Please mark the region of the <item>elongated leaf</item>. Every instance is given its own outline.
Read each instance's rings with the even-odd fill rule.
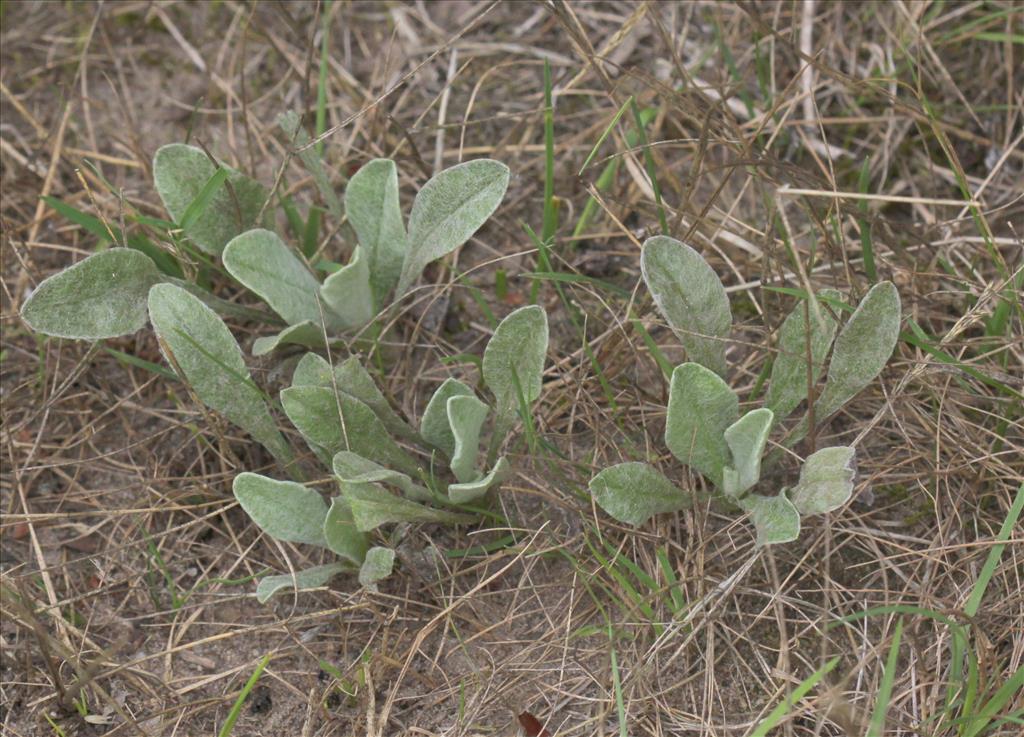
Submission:
[[[650,464],[639,462],[626,462],[604,469],[591,479],[589,487],[594,499],[601,508],[616,520],[636,526],[641,525],[654,515],[681,510],[692,506],[692,498],[680,489]]]
[[[295,386],[282,390],[281,395],[282,406],[292,423],[309,442],[324,449],[332,456],[340,451],[347,450],[414,476],[418,470],[416,462],[393,441],[381,422],[366,404],[343,392],[336,395],[332,389],[314,386]]]
[[[427,489],[414,483],[408,475],[387,468],[375,462],[348,451],[342,451],[334,455],[332,466],[335,476],[341,481],[347,483],[366,483],[381,482],[395,486],[402,491],[405,496],[415,499],[426,501],[431,499],[431,494]]]
[[[202,210],[185,230],[185,234],[202,250],[213,255],[219,255],[230,240],[239,234],[259,225],[257,218],[267,198],[267,193],[263,186],[238,171],[224,167],[228,171],[227,182],[212,193]],[[157,150],[153,162],[154,184],[165,207],[172,219],[179,223],[217,169],[201,149],[183,144],[168,144]]]
[[[289,481],[280,481],[253,473],[245,472],[235,477],[233,484],[234,495],[248,515],[264,532],[281,541],[304,543],[321,546],[327,545],[324,535],[324,523],[329,511],[319,493],[300,484]]]
[[[305,321],[287,327],[274,335],[257,338],[254,342],[252,348],[252,355],[257,356],[265,355],[284,345],[299,345],[311,348],[319,348],[325,345],[323,328],[309,321]]]
[[[394,566],[395,554],[393,550],[385,547],[373,547],[367,553],[359,572],[359,583],[365,587],[369,587],[391,575]]]
[[[473,522],[475,518],[471,516],[453,513],[428,507],[393,495],[377,484],[353,484],[341,483],[342,492],[352,511],[357,529],[364,532],[369,532],[384,524],[399,522],[431,522],[449,524],[460,524]]]
[[[474,396],[473,390],[461,381],[453,378],[448,378],[440,385],[428,402],[421,419],[420,430],[421,437],[428,443],[441,450],[449,459],[453,458],[455,451],[455,437],[451,427],[448,411],[448,401],[457,396]]]
[[[354,250],[350,263],[328,276],[320,290],[321,298],[339,318],[338,323],[343,329],[354,329],[367,324],[376,314],[375,304],[370,281],[371,273],[361,248],[357,246]]]
[[[727,496],[736,497],[751,488],[757,483],[760,477],[761,459],[774,417],[771,409],[761,408],[749,412],[725,430],[724,437],[731,453],[732,465],[724,468],[723,491]]]
[[[800,516],[796,508],[783,492],[773,497],[767,497],[755,494],[748,495],[738,500],[739,505],[751,515],[751,519],[757,531],[757,547],[788,542],[796,540],[800,531]]]
[[[407,250],[407,236],[400,207],[397,170],[394,162],[387,159],[375,159],[364,164],[350,179],[345,191],[345,209],[349,220],[356,232],[361,247],[365,250],[368,270],[376,299],[373,304],[379,307],[399,279]]]
[[[485,495],[490,489],[504,481],[510,473],[510,466],[505,458],[501,456],[489,473],[481,478],[473,481],[448,485],[448,491],[449,500],[457,504],[467,504]]]
[[[855,474],[854,463],[855,449],[847,446],[823,448],[807,458],[801,471],[799,484],[789,493],[793,503],[801,515],[822,514],[837,509],[847,502],[851,495],[854,487],[853,480]]]
[[[676,367],[671,377],[665,438],[667,447],[681,461],[707,477],[720,489],[723,485],[723,470],[730,461],[730,451],[724,436],[725,430],[738,419],[738,398],[723,380],[711,370],[699,364],[690,362]]]
[[[496,398],[495,408],[497,417],[495,424],[496,432],[501,432],[519,405],[520,391],[527,406],[532,405],[541,395],[543,370],[549,339],[547,315],[541,306],[531,305],[514,310],[499,324],[484,351],[482,373],[484,381]]]
[[[281,464],[288,464],[292,459],[291,450],[278,430],[261,391],[253,384],[238,344],[223,321],[196,297],[175,285],[159,284],[150,289],[148,300],[149,313],[163,353],[170,363],[203,403],[246,431],[266,447]]]
[[[331,500],[331,505],[324,520],[322,533],[327,546],[333,552],[357,565],[362,563],[369,547],[367,536],[356,528],[351,510],[346,500],[342,497],[336,497]]]
[[[477,475],[476,466],[481,429],[489,411],[489,406],[474,396],[454,396],[447,401],[447,412],[451,431],[454,437],[454,449],[450,466],[453,473],[458,481],[464,483],[473,481]]]
[[[45,280],[34,290],[22,308],[21,317],[33,330],[50,336],[86,340],[95,340],[134,333],[147,323],[147,296],[150,288],[162,278],[152,260],[137,250],[116,248],[94,254]]]
[[[316,295],[320,287],[319,282],[288,246],[272,231],[261,229],[252,229],[230,240],[223,252],[223,263],[232,276],[260,297],[291,326],[307,321],[317,326],[322,323],[320,308],[317,303]],[[333,316],[325,306],[324,316],[330,328]]]
[[[327,205],[329,211],[334,218],[340,219],[342,212],[341,204],[329,180],[316,146],[311,146],[298,151],[298,156],[311,175],[321,196]],[[310,138],[300,125],[300,116],[296,111],[290,110],[279,115],[277,121],[289,140],[296,148],[300,148],[309,142]]]
[[[885,281],[875,285],[863,299],[836,339],[826,384],[815,406],[815,417],[821,421],[836,411],[871,382],[881,371],[892,355],[899,333],[901,305],[898,292],[891,282]]]
[[[773,364],[769,387],[764,404],[774,412],[776,422],[785,419],[808,395],[808,382],[816,383],[823,372],[826,358],[835,336],[838,323],[829,310],[817,301],[810,305],[800,300],[784,321],[779,331],[778,354]],[[840,293],[834,290],[821,290],[819,298],[841,299]],[[808,357],[812,366],[808,371]]]
[[[726,373],[725,348],[732,321],[731,310],[726,292],[718,276],[697,251],[677,240],[666,236],[655,236],[646,240],[641,254],[642,275],[659,310],[686,350],[688,358],[722,376]]]
[[[464,243],[481,227],[497,208],[503,198],[509,182],[510,172],[507,166],[495,160],[481,159],[463,163],[442,171],[427,182],[417,195],[410,215],[408,233],[408,245],[396,294],[400,297],[406,292],[427,264],[446,255]]]
[[[294,576],[290,574],[267,576],[261,579],[257,585],[256,596],[259,603],[264,603],[279,592],[292,589],[298,590],[322,587],[337,574],[351,569],[349,564],[339,562],[315,567],[302,571],[296,572]]]

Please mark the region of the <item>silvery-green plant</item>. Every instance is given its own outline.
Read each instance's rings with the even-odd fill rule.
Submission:
[[[484,159],[468,161],[438,173],[416,194],[407,227],[400,208],[396,163],[385,158],[366,162],[348,182],[344,197],[344,211],[358,241],[348,262],[320,281],[303,258],[276,233],[267,190],[257,182],[223,164],[213,162],[202,149],[183,144],[161,146],[153,158],[154,185],[172,221],[167,237],[206,268],[222,268],[236,281],[259,297],[275,314],[246,309],[216,297],[195,282],[170,274],[140,250],[116,247],[95,254],[42,282],[22,307],[22,318],[38,333],[65,338],[96,340],[134,333],[146,323],[149,290],[157,284],[172,284],[189,291],[220,314],[262,319],[283,326],[275,335],[258,338],[252,347],[255,355],[265,354],[286,343],[318,348],[337,334],[367,325],[390,301],[406,294],[426,265],[460,247],[483,225],[502,201],[509,181],[509,169],[500,162]],[[299,155],[310,169],[331,211],[341,217],[341,203],[329,186],[321,162],[310,147]],[[282,128],[301,143],[296,116],[282,116]]]
[[[828,304],[841,301],[839,293],[828,289],[798,304],[782,323],[764,406],[739,414],[739,397],[726,382],[725,348],[732,321],[727,292],[713,270],[696,250],[670,237],[658,236],[646,240],[641,255],[642,275],[661,314],[678,337],[690,361],[676,367],[671,375],[665,435],[666,447],[681,462],[708,479],[719,498],[751,514],[759,546],[793,541],[799,536],[801,516],[827,513],[844,505],[853,491],[855,450],[847,446],[822,448],[807,457],[796,484],[769,497],[753,491],[761,479],[762,459],[771,431],[809,397],[809,389],[819,381],[831,352],[824,386],[812,396],[814,421],[824,421],[869,384],[881,371],[893,352],[899,331],[901,303],[893,283],[881,282],[870,289],[841,329]],[[615,519],[638,526],[655,514],[683,509],[692,504],[692,498],[652,466],[641,462],[626,462],[602,470],[589,483],[596,502]],[[791,446],[808,434],[807,415],[784,439]]]

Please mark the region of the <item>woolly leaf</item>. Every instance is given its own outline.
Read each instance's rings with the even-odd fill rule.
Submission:
[[[314,386],[331,387],[331,368],[326,359],[315,353],[310,352],[303,355],[294,369],[291,386]]]
[[[292,460],[291,450],[278,430],[261,391],[253,384],[238,344],[223,321],[197,298],[179,287],[168,284],[158,284],[150,290],[148,300],[149,313],[163,353],[168,361],[191,388],[200,401],[246,431],[271,452],[279,462],[286,464]]]
[[[838,509],[850,498],[854,487],[853,480],[855,474],[854,463],[855,449],[847,446],[823,448],[807,458],[801,472],[799,482],[790,494],[793,503],[802,515],[821,514]]]
[[[606,468],[591,479],[589,488],[597,504],[616,520],[636,526],[641,525],[651,517],[661,513],[677,511],[691,506],[692,499],[652,466],[642,462],[627,462]]]
[[[290,574],[267,576],[261,579],[257,585],[256,596],[259,602],[264,603],[276,594],[289,589],[301,590],[321,587],[337,574],[350,569],[350,566],[344,563],[333,563],[315,567],[302,571],[295,572],[294,576]]]
[[[385,547],[373,547],[368,551],[358,574],[359,582],[363,587],[369,587],[391,575],[394,566],[395,554],[393,550]]]
[[[332,389],[316,386],[294,386],[281,391],[282,406],[291,421],[308,442],[326,450],[331,456],[343,450],[348,450],[383,465],[392,467],[414,476],[418,470],[417,463],[393,441],[381,422],[367,405],[344,392],[335,393]]]
[[[335,476],[341,481],[347,483],[366,483],[381,482],[393,485],[398,488],[407,496],[414,499],[427,500],[431,499],[431,495],[428,490],[421,486],[414,484],[408,475],[387,468],[375,462],[348,451],[342,451],[334,455],[332,466]]]
[[[343,495],[351,508],[357,529],[364,532],[369,532],[384,524],[399,522],[431,522],[449,524],[461,524],[475,521],[474,517],[431,508],[393,495],[377,484],[373,483],[341,483],[341,487]]]
[[[540,397],[544,363],[548,346],[548,323],[546,313],[539,305],[529,305],[513,311],[499,324],[484,351],[482,366],[482,373],[484,381],[494,395],[496,415],[495,428],[496,433],[504,432],[519,405],[520,394],[528,407]]]
[[[449,459],[453,458],[455,450],[455,439],[448,414],[448,401],[457,396],[474,396],[472,389],[457,379],[449,378],[444,381],[433,394],[424,411],[420,425],[420,435],[428,443],[441,450]]]
[[[726,429],[724,433],[724,438],[730,450],[733,465],[724,468],[723,491],[727,496],[736,497],[754,486],[760,478],[761,459],[774,417],[772,410],[765,408],[750,411]]]
[[[364,253],[358,246],[354,249],[350,263],[330,275],[319,289],[321,298],[339,318],[339,325],[345,329],[353,329],[363,326],[372,320],[376,313],[370,282],[371,274]]]
[[[324,523],[328,513],[327,507],[319,493],[295,482],[275,480],[258,474],[246,472],[234,477],[233,492],[242,507],[260,529],[278,540],[323,546],[327,544],[324,535]]]
[[[825,386],[815,406],[815,415],[821,421],[836,411],[871,382],[881,371],[891,356],[899,334],[901,304],[898,292],[891,282],[885,281],[874,285],[837,336]]]
[[[341,497],[336,497],[331,500],[331,505],[322,524],[322,532],[326,545],[333,552],[357,565],[362,563],[367,552],[369,545],[366,535],[356,528],[351,510],[346,500]]]
[[[274,232],[262,229],[253,229],[239,235],[231,240],[225,248],[222,257],[224,265],[232,276],[266,302],[289,325],[296,325],[303,322],[322,325],[321,312],[316,299],[319,283],[302,262]],[[324,317],[330,326],[334,316],[325,308]]]
[[[666,236],[655,236],[645,241],[641,255],[641,268],[643,277],[659,310],[686,350],[689,359],[723,376],[726,371],[724,338],[728,336],[732,321],[730,305],[723,285],[715,272],[697,251],[677,240]]]
[[[676,367],[671,377],[665,437],[666,444],[675,457],[707,477],[720,489],[723,484],[723,470],[730,460],[730,451],[724,437],[725,430],[738,419],[738,398],[723,380],[712,371],[699,364],[690,362]]]
[[[475,396],[454,396],[447,401],[447,413],[451,431],[454,437],[454,451],[451,457],[451,469],[457,480],[463,483],[473,481],[476,474],[475,466],[479,448],[480,432],[490,408]]]
[[[773,363],[769,387],[764,405],[774,411],[776,422],[785,419],[808,395],[808,383],[815,384],[823,372],[826,357],[835,337],[837,321],[828,308],[815,301],[809,304],[801,300],[784,321],[780,329],[777,346],[778,354]],[[822,290],[818,296],[840,299],[840,293],[834,290]],[[808,351],[812,369],[808,372]]]
[[[375,159],[364,164],[349,180],[345,193],[345,208],[349,220],[356,232],[360,246],[365,250],[367,265],[376,300],[374,304],[379,306],[398,281],[407,250],[406,232],[400,207],[397,171],[394,161],[386,159]]]
[[[261,224],[257,220],[267,198],[267,192],[262,185],[239,172],[221,165],[228,172],[227,181],[210,194],[202,210],[197,215],[193,207],[194,220],[183,231],[201,250],[214,255],[220,255],[227,243],[237,235]],[[216,172],[217,168],[201,149],[183,144],[167,144],[156,151],[153,162],[153,174],[155,187],[169,215],[180,224],[190,207]],[[269,214],[264,220],[270,222]]]
[[[757,533],[757,547],[788,542],[796,540],[800,531],[800,516],[796,508],[783,492],[773,497],[767,497],[755,494],[751,494],[738,500],[739,505],[750,514]]]
[[[325,346],[323,327],[308,321],[304,321],[287,327],[274,335],[257,338],[252,345],[252,355],[261,356],[269,353],[284,345],[299,345],[311,348],[316,348]]]
[[[508,477],[510,470],[509,464],[505,458],[500,457],[494,467],[488,474],[477,480],[463,483],[452,484],[448,485],[448,497],[454,504],[466,504],[485,495],[490,489],[501,483]]]
[[[446,255],[467,241],[486,221],[502,202],[511,175],[508,167],[496,160],[480,159],[463,163],[444,170],[430,179],[418,193],[411,210],[408,231],[408,243],[396,294],[400,297],[406,292],[427,264]]]
[[[34,290],[22,308],[21,316],[30,328],[40,333],[57,337],[86,340],[95,340],[131,334],[143,327],[147,319],[147,296],[151,287],[161,279],[158,269],[149,257],[134,249],[114,248],[94,254],[45,280]]]

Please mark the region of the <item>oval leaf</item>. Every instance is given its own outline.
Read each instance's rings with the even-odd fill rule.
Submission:
[[[266,302],[289,325],[296,325],[305,321],[319,326],[323,320],[315,297],[321,285],[302,262],[274,232],[263,229],[253,229],[235,237],[226,246],[223,253],[223,263],[232,276]],[[325,316],[330,324],[331,314],[325,309]]]
[[[22,308],[21,316],[32,330],[49,336],[85,340],[95,340],[131,334],[143,327],[147,319],[146,302],[149,289],[161,279],[158,268],[149,257],[134,249],[114,248],[93,255],[43,281],[33,292]]]
[[[409,475],[417,475],[418,465],[391,438],[381,422],[367,405],[341,391],[336,396],[332,389],[314,386],[297,386],[284,389],[281,393],[282,406],[291,421],[308,442],[326,450],[330,457],[343,450],[347,450],[386,466],[395,468]]]
[[[329,580],[339,573],[350,570],[350,566],[343,563],[332,563],[296,572],[294,576],[290,574],[267,576],[261,579],[257,585],[256,596],[259,603],[264,603],[276,594],[289,589],[301,590],[324,586]]]
[[[253,522],[265,532],[278,540],[324,546],[328,545],[324,535],[324,523],[329,510],[318,492],[294,482],[276,480],[253,473],[245,472],[235,477],[233,484],[234,495]]]
[[[780,327],[777,347],[778,354],[773,363],[769,387],[764,404],[774,412],[776,421],[785,420],[808,395],[808,385],[816,383],[823,372],[826,357],[835,337],[837,322],[829,309],[816,301],[810,305],[801,299]],[[818,296],[840,299],[840,293],[834,290],[822,290]],[[808,371],[808,355],[812,366]]]
[[[448,401],[457,396],[474,396],[472,389],[462,382],[453,378],[448,378],[435,390],[424,411],[420,425],[420,435],[428,443],[439,449],[450,459],[454,456],[455,448],[455,439],[448,414]]]
[[[732,466],[724,468],[723,491],[727,496],[736,497],[751,488],[757,483],[760,477],[761,459],[773,421],[772,409],[760,408],[749,412],[725,430],[724,436],[732,457]]]
[[[385,547],[373,547],[367,553],[359,572],[359,583],[365,587],[371,587],[377,582],[386,578],[391,575],[394,566],[395,554],[393,550]]]
[[[341,483],[342,492],[352,511],[357,529],[363,532],[369,532],[384,524],[399,522],[432,522],[448,524],[461,524],[475,521],[475,517],[443,511],[422,505],[393,495],[377,484],[355,484]]]
[[[653,516],[661,513],[677,511],[691,506],[692,499],[662,474],[649,464],[640,462],[626,462],[605,469],[592,478],[589,484],[590,491],[598,505],[617,521],[637,526],[641,525]]]
[[[375,305],[379,306],[399,279],[407,249],[406,231],[400,207],[397,171],[394,161],[386,159],[375,159],[364,164],[349,180],[345,193],[345,211],[357,235],[360,246],[365,250],[367,265],[376,298]]]
[[[454,451],[451,457],[451,469],[457,480],[462,483],[473,481],[476,475],[476,462],[479,449],[480,432],[490,407],[475,396],[454,396],[447,401],[447,413],[451,431],[454,437]]]
[[[218,170],[201,149],[183,144],[167,144],[156,151],[153,162],[154,185],[168,213],[175,222],[181,223],[191,205],[190,223],[184,232],[202,251],[218,256],[232,238],[258,225],[257,218],[267,198],[267,192],[263,186],[243,174],[228,167],[223,167],[228,173],[226,179],[231,188],[222,183],[203,204],[194,202]]]
[[[773,497],[768,497],[752,494],[738,500],[739,505],[750,514],[757,533],[757,547],[794,541],[798,538],[800,530],[800,516],[796,508],[783,493]]]
[[[876,284],[863,299],[836,339],[826,384],[815,406],[815,415],[819,422],[835,412],[870,383],[881,371],[891,356],[898,338],[901,315],[900,297],[894,285],[887,281]]]
[[[150,290],[148,299],[149,313],[163,353],[170,363],[203,403],[246,431],[271,452],[280,463],[287,464],[292,460],[291,450],[278,430],[262,394],[252,381],[237,343],[225,324],[211,309],[185,290],[171,284],[158,284]]]
[[[726,372],[725,348],[732,321],[730,305],[723,285],[715,272],[697,251],[677,240],[666,236],[655,236],[645,241],[641,255],[642,275],[659,310],[686,350],[688,359],[724,376]]]
[[[851,495],[854,487],[853,480],[855,473],[854,462],[855,448],[845,446],[825,448],[817,451],[807,458],[801,471],[799,483],[790,493],[793,503],[802,515],[823,514],[837,509],[847,502]]]
[[[370,282],[371,273],[361,248],[357,246],[354,250],[350,263],[330,275],[319,289],[320,297],[337,317],[337,323],[343,329],[353,329],[365,325],[372,320],[376,313]]]
[[[544,363],[548,346],[548,323],[546,313],[539,305],[521,307],[511,313],[499,324],[484,351],[482,366],[482,373],[484,381],[496,398],[496,432],[501,432],[514,414],[522,399],[528,409],[541,395]]]
[[[738,397],[718,375],[701,365],[690,362],[676,367],[671,378],[665,436],[666,444],[675,457],[707,477],[720,489],[723,485],[723,473],[730,460],[730,451],[724,436],[725,430],[738,419]]]
[[[331,500],[331,505],[324,520],[322,533],[328,548],[333,552],[357,565],[362,563],[366,555],[369,545],[366,535],[356,528],[351,510],[344,498],[336,497]]]
[[[510,467],[505,457],[500,457],[491,472],[477,480],[463,483],[450,484],[447,491],[450,501],[457,504],[467,504],[485,495],[490,489],[504,481],[510,473]]]
[[[486,221],[501,203],[509,183],[510,171],[502,162],[486,159],[465,162],[444,170],[429,180],[416,196],[410,215],[408,233],[408,245],[396,295],[401,296],[406,292],[427,264],[444,256],[467,241]]]

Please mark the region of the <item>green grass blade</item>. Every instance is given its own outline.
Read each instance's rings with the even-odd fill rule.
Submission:
[[[236,722],[247,698],[255,686],[271,657],[269,653],[263,657],[237,697],[226,719],[218,733],[218,737],[230,737]]]
[[[859,219],[860,235],[862,247],[862,254],[865,272],[871,282],[877,282],[877,273],[874,256],[871,222],[868,217],[868,200],[861,199],[858,206],[861,214]],[[859,193],[867,193],[870,186],[870,158],[865,158],[859,176],[858,189]]]
[[[998,543],[991,548],[977,580],[972,590],[965,608],[965,613],[970,617],[974,617],[978,612],[988,586],[1000,562],[1003,553],[1007,546],[1007,541],[1015,528],[1024,506],[1024,484],[1021,484],[1010,509],[996,537]]]
[[[654,193],[660,227],[664,235],[669,235],[669,229],[661,192],[656,173],[656,167],[641,113],[634,99],[630,107],[632,112],[637,132],[643,147],[645,167]]]
[[[897,621],[892,641],[884,669],[874,709],[872,713],[867,732],[865,737],[882,737],[885,724],[885,718],[889,708],[898,660],[899,650],[903,627],[903,621],[901,617]]]
[[[773,730],[791,710],[798,700],[802,698],[838,664],[840,659],[838,656],[828,661],[825,665],[799,684],[787,698],[781,702],[767,715],[747,737],[767,737]]]
[[[578,176],[582,176],[583,172],[589,165],[592,161],[600,148],[629,106],[635,102],[632,94],[616,113],[612,120],[599,137],[597,141],[578,172]]]
[[[206,182],[200,191],[188,206],[182,216],[178,224],[182,230],[188,230],[203,214],[206,210],[213,197],[228,178],[229,172],[223,166],[219,166],[212,176]]]
[[[557,228],[557,211],[554,198],[554,144],[552,82],[550,64],[545,58],[544,67],[544,97],[545,101],[544,118],[545,161],[544,203],[541,239],[545,244],[550,244]]]

